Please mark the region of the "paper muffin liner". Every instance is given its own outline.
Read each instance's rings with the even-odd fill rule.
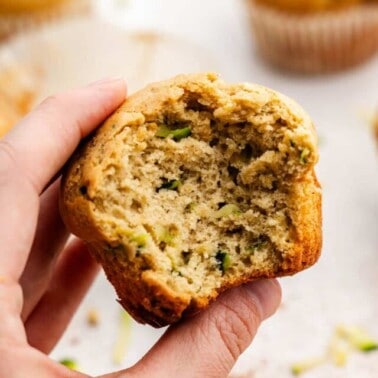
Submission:
[[[378,52],[378,6],[373,4],[361,5],[342,10],[301,15],[289,13],[258,4],[250,0],[251,19],[258,50],[264,58],[279,67],[295,71],[307,73],[319,73],[340,70],[360,64]]]
[[[88,13],[91,8],[91,0],[68,0],[57,5],[46,8],[46,9],[30,12],[11,14],[0,14],[0,41],[8,38],[15,34],[25,32],[31,29],[33,29],[45,24],[67,16],[79,16]]]

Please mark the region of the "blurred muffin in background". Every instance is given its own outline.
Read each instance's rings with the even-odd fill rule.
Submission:
[[[91,0],[0,0],[0,41],[10,37],[16,33],[23,32],[39,26],[47,22],[51,22],[55,20],[63,17],[80,15],[89,11]]]
[[[283,10],[297,12],[308,12],[325,11],[342,8],[344,7],[361,3],[364,0],[258,0],[255,2],[267,5]]]
[[[0,138],[17,122],[20,117],[15,107],[12,106],[6,99],[1,96],[0,97]]]
[[[15,61],[14,57],[1,54],[0,67],[0,138],[16,124],[24,115],[30,111],[32,107],[39,90],[41,77],[39,74],[28,68],[22,66]]]
[[[340,70],[360,64],[378,52],[378,1],[372,0],[248,0],[255,37],[258,49],[262,56],[273,64],[282,68],[305,73],[319,73]]]

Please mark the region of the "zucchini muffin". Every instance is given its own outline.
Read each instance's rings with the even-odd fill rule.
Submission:
[[[315,133],[311,120],[295,102],[269,89],[253,84],[226,84],[213,73],[178,76],[170,80],[150,85],[132,96],[90,137],[78,149],[67,168],[62,181],[60,207],[65,224],[75,234],[86,241],[116,290],[121,304],[137,321],[158,327],[173,323],[204,308],[224,290],[255,279],[294,274],[314,264],[319,257],[321,246],[321,192],[313,169],[318,159]]]
[[[260,54],[268,61],[279,67],[295,71],[307,73],[321,73],[345,69],[362,63],[377,53],[378,49],[378,2],[362,0],[311,0],[307,1],[299,0],[248,0],[255,39]]]
[[[90,8],[90,0],[11,0],[0,0],[0,40],[8,38],[17,33],[24,32],[50,22],[69,16],[76,16],[86,13]]]
[[[33,104],[40,85],[37,74],[32,70],[17,63],[12,55],[2,55],[0,61],[0,139],[27,113],[31,110]]]

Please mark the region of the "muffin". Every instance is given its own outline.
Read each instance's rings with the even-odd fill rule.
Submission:
[[[16,109],[7,101],[4,98],[0,96],[0,140],[3,135],[5,135],[8,130],[19,120],[20,116]]]
[[[372,57],[378,50],[378,3],[374,1],[352,0],[311,0],[307,1],[297,0],[248,0],[252,24],[258,51],[268,61],[274,65],[282,68],[305,73],[320,73],[340,70],[355,66]]]
[[[226,84],[213,73],[178,76],[170,80],[151,85],[130,97],[94,134],[81,145],[69,164],[63,177],[60,200],[61,214],[69,230],[87,242],[94,256],[103,266],[107,276],[116,289],[120,303],[137,321],[159,327],[173,323],[204,308],[224,290],[255,279],[291,275],[313,265],[319,257],[321,246],[321,192],[313,169],[318,159],[315,130],[307,114],[293,101],[269,89],[253,84]]]
[[[1,58],[0,67],[0,138],[15,125],[20,118],[30,111],[40,86],[38,75],[32,70],[17,63],[14,57],[2,54]]]
[[[91,0],[20,0],[15,1],[9,0],[0,0],[0,40],[5,39],[17,33],[26,31],[44,24],[66,16],[71,16],[83,14],[89,10]]]

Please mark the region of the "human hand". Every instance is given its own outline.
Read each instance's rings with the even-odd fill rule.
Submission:
[[[125,98],[126,90],[123,80],[105,80],[75,91],[69,92],[47,99],[15,127],[0,143],[0,378],[83,378],[89,375],[71,371],[50,359],[48,354],[58,341],[96,275],[98,268],[81,241],[75,240],[65,246],[69,235],[63,224],[58,211],[59,171],[78,145],[81,139],[87,135],[118,107]],[[223,294],[210,308],[196,316],[171,327],[141,361],[127,370],[109,374],[106,378],[137,377],[171,378],[210,377],[226,377],[239,356],[251,342],[261,321],[275,312],[280,300],[280,288],[276,280],[261,280],[231,290]]]

